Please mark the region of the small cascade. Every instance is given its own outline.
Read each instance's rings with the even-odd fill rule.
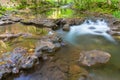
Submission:
[[[83,23],[83,24],[75,26],[71,26],[70,32],[68,32],[67,37],[69,40],[74,40],[74,38],[77,38],[84,35],[100,36],[101,36],[110,41],[116,43],[116,42],[112,36],[108,33],[110,30],[109,26],[108,26],[106,21],[103,19],[102,20],[98,20],[94,21],[90,20],[85,20]]]

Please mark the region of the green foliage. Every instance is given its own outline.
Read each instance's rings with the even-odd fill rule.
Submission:
[[[117,18],[120,18],[120,11],[115,11],[112,13],[113,15],[114,16]]]
[[[120,1],[118,0],[111,0],[111,4],[112,3],[110,6],[107,2],[107,0],[12,0],[10,1],[18,3],[18,6],[15,8],[20,9],[28,8],[31,9],[33,13],[37,15],[38,14],[52,15],[53,13],[53,8],[57,8],[64,5],[69,3],[72,2],[73,4],[72,8],[75,9],[82,11],[86,11],[90,12],[88,11],[96,12],[112,14],[116,17],[118,16],[119,17],[118,13],[119,15],[120,6]],[[61,13],[56,17],[62,17],[60,16],[67,17],[66,15],[63,14],[68,14],[68,16],[71,16],[73,12],[71,11],[73,10],[65,10],[67,11],[62,10],[60,11]],[[9,8],[3,7],[0,6],[0,14],[1,14],[8,10],[13,10],[13,8]],[[49,11],[50,10],[52,11]]]
[[[115,0],[113,0],[111,5],[107,4],[106,1],[107,0],[104,1],[100,0],[102,1],[98,0],[74,0],[74,5],[75,3],[74,7],[81,10],[87,10],[95,8],[97,9],[98,8],[107,9],[111,9],[116,10],[117,9],[118,11],[119,7],[119,2]]]
[[[20,9],[22,9],[28,7],[28,5],[27,0],[20,0],[19,5],[15,8]]]
[[[6,9],[7,8],[0,5],[0,15],[2,16],[3,13],[5,13]]]
[[[90,9],[91,7],[91,5],[92,1],[90,0],[74,0],[74,7],[78,9],[83,10]]]
[[[104,13],[113,14],[115,17],[120,18],[119,16],[120,12],[120,4],[119,0],[111,0],[111,4],[112,3],[110,6],[107,2],[107,0],[74,0],[74,7],[75,9],[79,9],[81,11],[91,11],[89,12],[93,11],[92,12]]]
[[[1,16],[7,11],[15,11],[16,9],[15,8],[2,6],[0,4],[0,16]]]
[[[6,7],[0,6],[0,10],[2,11],[6,11]]]

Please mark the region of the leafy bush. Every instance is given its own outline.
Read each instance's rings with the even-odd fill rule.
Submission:
[[[114,11],[113,14],[116,18],[120,18],[120,11]]]
[[[20,1],[17,7],[15,8],[19,9],[22,9],[28,7],[28,5],[27,0],[20,0]]]

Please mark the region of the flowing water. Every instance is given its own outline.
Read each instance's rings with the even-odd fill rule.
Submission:
[[[111,58],[109,62],[104,66],[96,68],[90,68],[87,70],[91,73],[89,75],[93,77],[93,80],[120,80],[120,75],[119,77],[120,71],[120,62],[119,64],[120,58],[119,59],[120,53],[120,44],[119,40],[114,39],[114,37],[113,37],[109,34],[106,32],[110,30],[109,26],[107,26],[107,24],[103,19],[102,21],[98,20],[95,22],[94,22],[90,20],[86,21],[83,24],[75,26],[71,26],[70,30],[69,32],[65,32],[61,30],[58,30],[58,32],[65,40],[67,42],[73,45],[73,47],[76,47],[76,51],[78,49],[81,51],[86,51],[95,49],[100,50],[106,51],[110,53],[112,57]]]
[[[110,29],[106,22],[103,20],[92,21],[90,20],[86,20],[83,24],[76,26],[71,26],[71,28],[69,32],[65,32],[61,30],[62,29],[56,31],[68,44],[70,46],[64,47],[64,48],[57,52],[56,51],[55,57],[59,57],[59,60],[64,63],[65,62],[69,65],[75,64],[78,59],[79,59],[80,53],[82,51],[86,51],[95,49],[100,50],[106,51],[110,53],[111,54],[111,58],[109,62],[106,65],[98,67],[92,68],[86,68],[87,71],[88,69],[89,74],[93,79],[94,80],[120,80],[120,62],[119,64],[120,58],[119,59],[120,53],[120,40],[118,40],[114,39],[111,35],[107,34]],[[31,33],[35,35],[35,38],[30,38],[26,39],[22,38],[15,39],[9,42],[5,42],[7,48],[3,47],[0,47],[1,52],[0,54],[2,54],[4,52],[10,51],[14,48],[18,46],[23,46],[27,48],[31,49],[35,48],[35,44],[37,40],[36,37],[37,36],[41,33],[38,32],[41,32],[41,29],[37,28],[34,26],[25,26],[21,24],[18,23],[16,24],[4,26],[0,26],[0,33],[11,32],[15,33],[24,32]],[[40,68],[36,70],[28,73],[26,74],[24,73],[20,75],[15,77],[15,76],[6,80],[40,80],[41,75],[40,74],[39,72]],[[57,9],[54,11],[45,13],[45,15],[48,14],[47,17],[51,18],[69,17],[73,17],[74,13],[75,14],[72,10],[66,9]],[[72,80],[79,80],[77,79],[69,79]],[[67,12],[68,14],[68,15],[64,13]],[[60,66],[63,67],[65,66]],[[72,76],[74,76],[73,74]]]
[[[76,26],[72,26],[70,31],[67,35],[68,40],[73,40],[73,42],[75,38],[73,37],[78,37],[79,39],[80,36],[89,35],[100,36],[105,38],[110,41],[115,43],[115,41],[110,34],[106,33],[110,31],[110,29],[105,21],[106,20],[98,20],[95,22],[94,22],[90,20],[86,20],[83,24]]]
[[[79,58],[80,52],[83,51],[93,50],[94,49],[106,51],[110,53],[112,57],[111,58],[109,62],[105,65],[98,67],[92,68],[85,68],[88,70],[89,74],[93,79],[94,80],[119,80],[120,78],[119,73],[120,75],[120,62],[119,64],[120,58],[119,59],[120,53],[120,41],[115,39],[110,35],[107,32],[109,29],[106,22],[100,21],[98,22],[100,23],[92,22],[92,25],[85,22],[83,24],[76,26],[71,26],[71,30],[69,32],[65,32],[60,29],[61,30],[57,30],[58,34],[71,46],[65,47],[56,53],[56,57],[59,57],[62,63],[62,61],[63,61],[70,65],[73,64],[77,63],[76,62]],[[37,70],[29,74],[23,74],[18,77],[14,78],[14,80],[32,80],[34,79],[39,80],[41,76],[39,75],[39,71]],[[90,30],[91,25],[93,26],[91,27],[95,27],[95,30],[91,29]],[[100,31],[100,33],[97,33],[93,31]],[[79,80],[77,79],[69,79],[72,80]],[[81,31],[81,29],[83,30],[85,31]],[[99,27],[103,26],[102,27],[102,28]],[[63,65],[62,67],[64,67]],[[83,26],[84,25],[86,26]],[[84,27],[86,28],[83,28]],[[104,33],[106,34],[103,34]]]

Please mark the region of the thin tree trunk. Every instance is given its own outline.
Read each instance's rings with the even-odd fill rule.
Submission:
[[[108,5],[111,5],[112,4],[111,0],[107,0]]]

